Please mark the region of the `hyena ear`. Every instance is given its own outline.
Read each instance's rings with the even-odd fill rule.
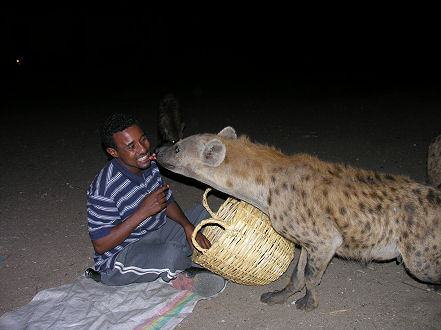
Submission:
[[[217,139],[212,139],[206,144],[205,145],[201,152],[200,156],[202,161],[207,165],[212,167],[216,167],[220,165],[223,161],[225,157],[226,149],[225,145],[219,140]]]
[[[237,139],[237,135],[235,130],[231,126],[227,126],[218,133],[218,135],[224,138],[231,139]]]

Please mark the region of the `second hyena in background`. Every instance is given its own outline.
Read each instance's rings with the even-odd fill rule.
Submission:
[[[433,142],[429,145],[428,154],[427,168],[428,172],[428,183],[433,186],[438,187],[436,188],[441,189],[441,135],[431,141]]]
[[[183,121],[179,102],[177,98],[174,94],[167,94],[161,101],[159,105],[158,125],[159,141],[159,145],[173,144],[182,139],[185,125]]]

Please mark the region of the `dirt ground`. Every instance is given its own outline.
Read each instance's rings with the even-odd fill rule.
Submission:
[[[36,79],[11,87],[2,103],[1,148],[3,155],[0,165],[0,314],[16,309],[27,303],[41,290],[71,282],[93,264],[93,251],[87,231],[85,192],[91,181],[107,160],[101,149],[97,130],[104,116],[114,111],[134,111],[144,123],[154,145],[156,138],[156,112],[158,100],[167,92],[175,92],[180,99],[186,126],[185,135],[206,132],[217,132],[227,125],[233,126],[239,134],[246,134],[254,141],[273,145],[287,153],[307,152],[326,160],[346,163],[373,170],[406,175],[422,183],[426,177],[426,154],[429,141],[441,133],[439,112],[441,108],[440,89],[433,85],[407,85],[390,82],[374,83],[322,81],[318,83],[313,80],[282,81],[250,79],[233,82],[226,80],[168,84],[163,82],[104,85],[91,81],[80,87],[73,82],[61,86],[55,81],[43,86]],[[216,298],[198,302],[192,314],[179,325],[178,329],[231,329],[235,328],[250,329],[441,329],[441,294],[414,280],[396,262],[372,263],[365,267],[356,262],[334,258],[326,271],[319,289],[319,308],[308,313],[297,310],[292,302],[301,297],[302,293],[297,294],[284,305],[268,306],[258,300],[262,293],[284,287],[292,268],[277,281],[267,286],[252,287],[229,283],[225,291]],[[201,201],[204,185],[169,173],[163,172],[183,210]],[[214,195],[209,200],[215,210],[222,200]]]

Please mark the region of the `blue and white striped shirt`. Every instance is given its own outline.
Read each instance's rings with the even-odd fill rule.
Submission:
[[[92,240],[96,240],[100,238],[104,237],[110,233],[111,228],[123,222],[135,212],[147,195],[165,184],[161,176],[156,163],[152,161],[150,167],[142,172],[143,176],[141,177],[131,172],[122,165],[117,159],[113,159],[100,172],[95,178],[87,191],[87,205],[88,227],[89,234]],[[156,230],[163,226],[166,221],[166,208],[162,211],[144,220],[136,228],[121,244],[102,254],[95,253],[94,257],[96,270],[103,271],[113,267],[115,259],[117,254],[128,245],[136,241],[145,236],[148,232]],[[167,206],[174,200],[170,189],[166,190]]]

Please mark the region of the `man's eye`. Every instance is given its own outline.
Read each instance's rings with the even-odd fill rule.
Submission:
[[[179,146],[176,146],[175,148],[175,152],[178,153],[180,152]]]

